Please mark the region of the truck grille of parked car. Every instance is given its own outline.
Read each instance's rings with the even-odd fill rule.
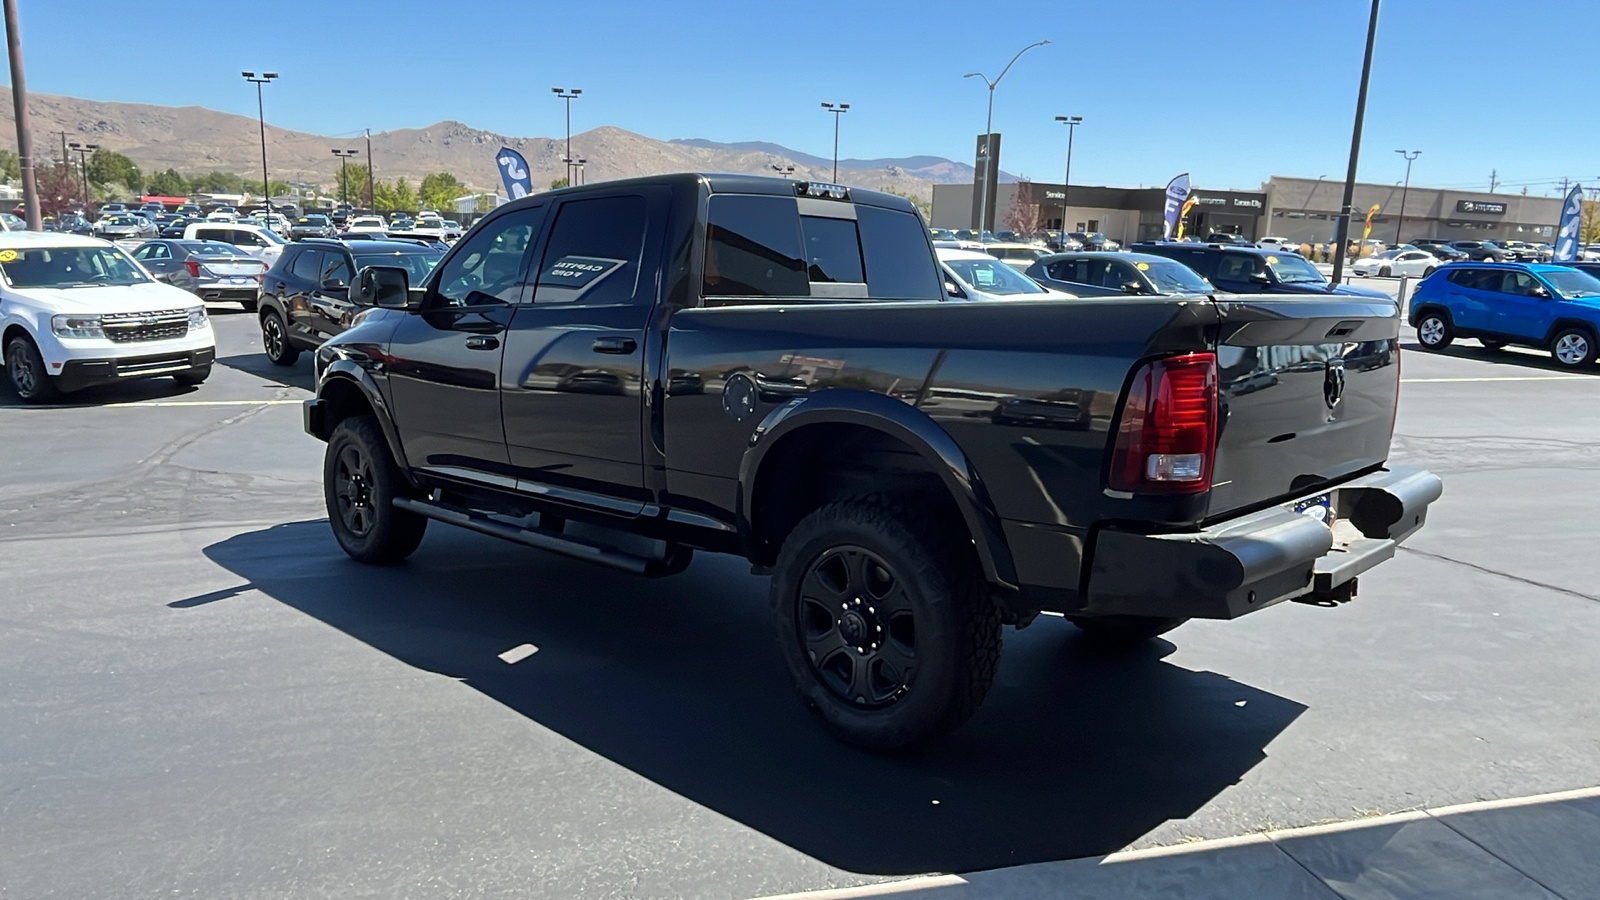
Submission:
[[[189,317],[187,311],[179,309],[147,313],[124,313],[106,314],[101,317],[102,328],[107,338],[115,343],[130,343],[181,338],[187,334]]]

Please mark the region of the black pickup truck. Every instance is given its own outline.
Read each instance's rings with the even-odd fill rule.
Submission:
[[[1291,598],[1330,606],[1353,596],[1357,574],[1387,559],[1421,525],[1442,484],[1429,472],[1386,468],[1399,384],[1396,304],[1361,296],[1179,296],[978,303],[947,302],[924,224],[905,199],[854,188],[744,176],[682,174],[580,186],[520,199],[475,225],[418,287],[397,267],[360,270],[351,297],[371,309],[316,351],[317,396],[305,404],[305,429],[326,442],[325,493],[333,533],[346,552],[363,563],[398,563],[418,546],[431,519],[653,577],[683,571],[694,550],[738,554],[771,578],[770,604],[780,650],[802,695],[841,739],[878,750],[913,745],[961,724],[981,703],[995,675],[1003,625],[1025,626],[1044,611],[1063,614],[1093,639],[1116,645],[1151,638],[1193,617],[1234,618]]]

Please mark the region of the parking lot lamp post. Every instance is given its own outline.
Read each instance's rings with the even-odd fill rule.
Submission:
[[[573,184],[574,178],[574,172],[572,160],[571,135],[571,101],[582,94],[582,89],[567,89],[553,86],[552,91],[557,97],[566,101],[566,153],[564,159],[567,165],[567,180],[569,185]]]
[[[99,149],[99,144],[89,143],[71,142],[67,145],[70,151],[78,153],[80,157],[80,170],[82,178],[84,197],[84,210],[86,217],[92,202],[89,191],[89,184],[87,178],[87,155]]]
[[[270,192],[270,183],[268,179],[267,158],[264,123],[264,104],[262,92],[262,86],[276,79],[279,74],[272,72],[263,72],[258,78],[255,72],[247,71],[241,73],[247,81],[256,84],[258,95],[258,118],[260,130],[263,176],[263,195],[264,203],[268,213],[272,213],[272,208]]]
[[[1331,282],[1336,285],[1342,281],[1345,253],[1353,213],[1353,194],[1357,172],[1360,147],[1376,31],[1379,13],[1380,0],[1372,0],[1363,64],[1358,93],[1358,100],[1355,112],[1349,162],[1340,211],[1335,228],[1335,242]]]
[[[781,166],[774,164],[769,167],[786,179],[793,176],[794,168],[793,164]]]
[[[1039,46],[1047,45],[1051,42],[1047,39],[1026,46],[1018,51],[997,77],[991,81],[981,73],[974,72],[965,74],[964,78],[977,77],[985,82],[989,90],[988,111],[984,135],[986,162],[986,170],[983,184],[978,185],[980,196],[980,213],[977,230],[980,241],[986,226],[987,214],[987,183],[989,179],[988,169],[992,168],[994,164],[993,160],[988,158],[988,153],[992,131],[992,115],[995,89],[1009,69],[1025,52]]]
[[[331,153],[340,158],[340,174],[341,204],[348,206],[348,186],[346,174],[346,168],[347,160],[356,156],[360,151],[353,149],[332,149]]]
[[[1064,235],[1069,230],[1067,224],[1067,213],[1070,200],[1070,173],[1075,127],[1083,122],[1082,116],[1055,116],[1056,121],[1061,122],[1069,127],[1069,138],[1067,148],[1063,192],[1063,211],[1061,229]]]
[[[840,117],[850,109],[850,103],[836,103],[822,102],[820,106],[835,115],[833,161],[833,172],[832,179],[833,183],[838,183],[838,157],[839,125]]]
[[[1420,150],[1414,151],[1396,150],[1395,152],[1401,154],[1407,163],[1406,172],[1402,193],[1402,199],[1399,212],[1399,220],[1397,224],[1395,246],[1401,245],[1401,229],[1403,225],[1407,194],[1409,186],[1409,176],[1412,163],[1420,154]]]

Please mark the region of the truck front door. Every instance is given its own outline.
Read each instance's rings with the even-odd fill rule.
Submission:
[[[505,434],[511,464],[522,489],[623,514],[637,514],[649,499],[643,472],[643,426],[647,406],[643,367],[649,327],[657,294],[662,235],[669,194],[664,188],[565,199],[553,213],[549,240],[530,271],[531,301],[518,308],[509,326],[500,376]]]

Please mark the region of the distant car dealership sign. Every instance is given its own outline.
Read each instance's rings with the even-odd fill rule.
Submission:
[[[1503,215],[1506,211],[1506,204],[1502,203],[1467,200],[1458,200],[1456,208],[1458,212],[1497,215]]]

